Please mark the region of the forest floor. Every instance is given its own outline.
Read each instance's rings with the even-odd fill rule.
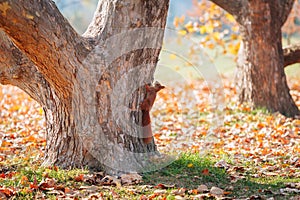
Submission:
[[[177,156],[177,159],[164,168],[156,171],[142,174],[127,174],[118,178],[107,176],[102,172],[92,173],[85,169],[63,170],[55,166],[46,168],[40,166],[46,144],[43,111],[39,106],[25,94],[18,89],[10,86],[0,86],[0,199],[169,199],[295,199],[300,199],[300,120],[287,118],[278,113],[269,113],[263,109],[252,110],[246,105],[238,105],[234,86],[228,79],[224,78],[224,88],[212,96],[209,89],[204,81],[192,81],[183,85],[168,86],[159,93],[152,111],[152,123],[156,143],[160,151]],[[300,108],[300,80],[292,77],[289,81],[291,93],[296,103]]]

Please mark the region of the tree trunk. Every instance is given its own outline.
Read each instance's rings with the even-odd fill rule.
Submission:
[[[289,91],[284,70],[284,58],[282,46],[282,38],[281,27],[284,20],[276,19],[280,16],[278,11],[284,9],[273,1],[268,1],[252,0],[254,1],[249,1],[248,6],[243,15],[240,25],[243,40],[239,54],[237,75],[238,81],[239,94],[240,102],[249,102],[255,107],[264,107],[271,111],[278,111],[287,116],[294,116],[299,114],[299,111],[290,94]]]
[[[278,111],[287,116],[295,116],[300,114],[299,110],[290,95],[284,71],[285,66],[292,63],[299,62],[297,58],[293,57],[298,55],[298,50],[287,48],[284,55],[281,40],[281,28],[285,22],[293,6],[294,0],[268,0],[264,1],[258,0],[210,0],[218,5],[234,16],[240,27],[240,31],[243,37],[238,57],[237,81],[240,103],[248,102],[254,107],[262,107],[266,108],[270,111],[274,112]]]
[[[165,164],[152,159],[159,155],[153,140],[148,145],[143,142],[142,112],[140,110],[140,104],[145,96],[144,84],[153,82],[153,76],[161,48],[168,7],[168,1],[118,0],[100,0],[94,18],[87,31],[83,36],[78,35],[60,13],[53,2],[47,0],[19,3],[13,0],[4,1],[0,0],[1,9],[0,28],[4,31],[0,48],[0,60],[6,61],[0,63],[0,83],[16,85],[28,93],[44,107],[47,126],[47,144],[44,165],[57,165],[65,168],[87,166],[98,169],[104,169],[112,173],[133,171],[138,172],[152,170]],[[20,58],[24,63],[19,63]]]

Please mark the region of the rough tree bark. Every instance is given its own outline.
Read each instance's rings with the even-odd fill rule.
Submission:
[[[80,36],[76,32],[61,14],[53,2],[46,0],[17,2],[13,0],[0,0],[0,27],[2,31],[0,35],[0,84],[13,84],[25,91],[41,105],[45,112],[47,127],[47,144],[44,165],[56,165],[64,167],[77,167],[88,166],[92,168],[110,170],[111,173],[119,171],[140,171],[147,170],[159,163],[153,163],[151,159],[158,154],[153,140],[149,145],[143,142],[141,114],[139,104],[143,100],[145,93],[143,85],[153,82],[153,75],[161,48],[169,1],[117,0],[103,0],[99,1],[94,18],[84,35]]]
[[[292,8],[294,0],[268,0],[264,1],[258,0],[239,0],[235,1],[215,0],[211,0],[234,16],[239,24],[241,33],[243,37],[238,60],[237,80],[240,103],[246,102],[250,103],[253,107],[264,107],[273,112],[277,111],[287,116],[295,116],[300,114],[299,110],[292,98],[289,91],[284,70],[284,66],[298,61],[300,59],[289,59],[293,52],[290,48],[285,50],[285,56],[282,46],[282,37],[281,28],[286,20]]]

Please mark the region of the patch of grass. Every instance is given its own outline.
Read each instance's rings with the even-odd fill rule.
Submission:
[[[232,173],[221,168],[215,167],[215,164],[222,159],[233,167],[235,162],[232,157],[224,155],[221,158],[214,155],[201,156],[201,154],[183,153],[180,157],[168,166],[157,171],[149,172],[143,174],[144,182],[139,185],[117,187],[113,186],[97,186],[96,192],[101,193],[105,199],[113,199],[117,196],[128,199],[139,199],[144,195],[149,196],[153,195],[155,190],[158,190],[154,186],[159,184],[172,185],[176,188],[186,188],[190,190],[196,189],[201,184],[207,185],[209,189],[214,186],[221,188],[230,193],[227,197],[238,198],[248,198],[254,195],[260,196],[264,198],[273,197],[276,199],[284,199],[290,196],[284,196],[279,192],[281,188],[285,188],[287,183],[300,183],[300,178],[289,178],[277,176],[265,176],[263,177],[255,176],[255,168],[260,167],[253,163],[244,161],[239,162],[239,167],[245,168],[245,172],[235,172],[241,177],[236,181],[232,181]],[[14,197],[18,199],[34,199],[38,193],[46,195],[47,199],[55,199],[58,197],[45,191],[31,190],[29,184],[35,182],[39,183],[46,178],[52,178],[56,180],[58,184],[77,191],[82,185],[91,186],[87,183],[74,181],[74,178],[81,174],[85,174],[90,173],[86,170],[77,169],[71,170],[64,170],[56,167],[48,168],[41,167],[36,163],[30,165],[26,160],[22,165],[20,160],[19,165],[9,166],[0,165],[1,170],[5,169],[5,175],[8,172],[14,172],[13,177],[0,178],[0,185],[9,188],[17,188],[17,192]],[[167,189],[165,195],[166,199],[173,199],[175,198],[172,192],[175,189]],[[186,198],[192,198],[192,195],[186,193]],[[152,187],[145,187],[150,184]],[[291,196],[296,194],[288,194]]]
[[[67,170],[61,169],[57,167],[41,167],[40,163],[32,160],[25,159],[21,159],[15,160],[11,163],[7,162],[3,163],[0,163],[0,174],[3,174],[4,177],[0,178],[0,186],[8,188],[14,188],[16,193],[15,196],[18,199],[34,199],[38,192],[43,193],[42,191],[38,191],[32,188],[35,184],[36,186],[47,178],[52,179],[56,181],[56,185],[61,185],[64,187],[69,187],[71,188],[82,184],[84,183],[74,181],[75,177],[81,174],[87,174],[88,170],[79,169]],[[51,194],[47,194],[47,199],[56,199],[55,195]]]
[[[281,188],[285,188],[285,184],[300,182],[300,178],[286,178],[278,176],[264,177],[258,177],[254,178],[255,166],[253,163],[244,161],[242,164],[246,171],[241,174],[237,172],[242,177],[236,181],[231,181],[231,175],[224,169],[218,168],[213,165],[220,160],[211,155],[208,155],[204,157],[200,157],[199,154],[192,154],[186,153],[181,155],[181,157],[165,168],[154,172],[150,172],[143,174],[145,184],[155,185],[162,184],[170,185],[175,184],[175,187],[179,188],[196,189],[199,185],[203,184],[210,188],[214,186],[219,187],[230,193],[228,196],[234,198],[245,198],[254,195],[265,197],[275,197],[280,199],[284,199],[289,196],[284,196],[279,192]],[[226,163],[234,163],[234,161],[229,159],[231,158],[226,156]]]
[[[258,195],[262,196],[266,198],[270,197],[274,197],[276,199],[289,199],[289,197],[297,195],[292,193],[284,195],[280,193],[280,189],[287,188],[286,184],[291,183],[299,183],[300,179],[298,178],[286,178],[278,176],[273,176],[271,177],[262,177],[252,178],[248,177],[245,179],[240,180],[233,184],[234,190],[232,190],[232,194],[229,196],[242,198],[243,197],[248,197],[252,195]]]
[[[160,183],[168,184],[172,185],[173,183],[177,187],[182,187],[190,189],[195,189],[199,184],[207,183],[216,186],[222,186],[226,184],[229,180],[226,174],[225,170],[214,167],[216,161],[211,158],[213,157],[206,157],[202,158],[197,154],[193,154],[185,153],[180,156],[180,158],[168,166],[158,171],[150,172],[143,174],[144,178],[144,183],[147,184],[156,185]]]

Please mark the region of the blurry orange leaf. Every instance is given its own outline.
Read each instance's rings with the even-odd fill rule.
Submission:
[[[75,177],[74,178],[75,181],[80,182],[84,181],[84,176],[85,175],[81,174]]]
[[[0,176],[0,178],[5,178],[7,176],[3,173],[1,173]]]
[[[200,29],[200,34],[205,34],[206,32],[206,27],[205,26],[201,26]]]
[[[28,177],[26,176],[22,176],[20,182],[22,185],[28,184]]]
[[[230,22],[235,22],[235,18],[233,17],[234,16],[228,13],[226,13],[225,16]]]
[[[205,168],[207,169],[204,169],[200,172],[204,175],[209,175],[210,174],[209,169]]]
[[[30,183],[30,188],[33,189],[38,189],[40,187],[34,183]]]
[[[215,48],[215,45],[212,43],[208,44],[207,47],[211,49]]]
[[[261,152],[262,155],[266,155],[270,153],[270,150],[266,148],[264,148]]]
[[[206,32],[209,33],[209,34],[214,32],[214,28],[213,25],[207,25],[206,28]]]
[[[213,35],[213,39],[217,41],[221,39],[220,33],[218,32],[214,32]]]
[[[236,43],[238,44],[229,44],[228,46],[228,50],[231,54],[236,55],[237,55],[240,47],[240,43]]]
[[[191,163],[190,163],[186,166],[189,168],[193,168],[195,166]]]
[[[15,193],[15,191],[13,189],[5,188],[0,187],[0,192],[4,194],[8,197],[10,197],[14,195]]]
[[[169,56],[171,60],[175,60],[177,57],[178,56],[174,54],[170,54],[170,56]]]
[[[157,185],[153,188],[165,189],[172,188],[176,187],[174,186],[176,185],[171,185],[161,184],[161,183]]]
[[[230,40],[237,40],[238,39],[238,35],[236,34],[231,34],[230,38],[232,39]]]
[[[185,26],[186,30],[190,33],[193,33],[195,31],[194,28],[193,23],[192,22],[188,22]]]
[[[234,32],[238,32],[239,31],[239,27],[238,26],[234,26],[230,29]]]
[[[24,144],[25,143],[30,142],[37,142],[37,138],[36,140],[35,136],[31,135],[23,139]]]
[[[184,22],[185,18],[185,16],[183,15],[180,17],[175,17],[174,22],[175,23],[173,23],[175,27],[177,27]]]
[[[186,30],[179,30],[178,33],[179,35],[184,36],[188,33],[187,32]]]
[[[3,141],[2,142],[1,146],[4,147],[8,147],[12,146],[12,142],[6,141],[5,140]]]

